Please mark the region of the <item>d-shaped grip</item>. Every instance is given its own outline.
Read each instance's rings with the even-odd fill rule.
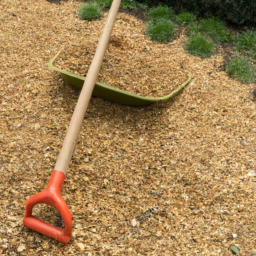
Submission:
[[[53,238],[58,241],[65,244],[70,240],[72,231],[72,217],[69,210],[67,205],[62,197],[60,193],[63,182],[65,178],[65,173],[58,171],[54,171],[51,176],[51,178],[46,189],[42,192],[38,194],[33,196],[27,200],[25,208],[25,216],[23,220],[24,225],[29,228],[49,237]],[[47,204],[57,209],[61,216],[64,223],[64,229],[58,228],[50,224],[44,222],[36,218],[32,214],[32,210],[35,204]]]

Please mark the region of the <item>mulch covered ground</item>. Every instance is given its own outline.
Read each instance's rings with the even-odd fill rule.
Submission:
[[[160,97],[168,95],[181,84],[187,80],[188,73],[185,69],[181,69],[177,61],[176,54],[170,46],[163,44],[157,44],[145,36],[145,24],[136,18],[125,14],[119,14],[116,20],[110,41],[106,51],[105,56],[98,79],[100,82],[141,96]],[[83,42],[79,45],[72,45],[63,50],[56,61],[55,66],[61,69],[83,77],[87,74],[90,64],[95,52],[103,26],[107,17],[107,12],[105,18],[98,21],[91,22],[84,31],[84,35],[82,32]],[[95,32],[91,33],[96,28]]]
[[[85,33],[100,33],[103,23],[80,21],[75,13],[81,2],[73,1],[54,2],[44,0],[34,1],[2,0],[0,7],[0,103],[1,107],[0,134],[1,205],[0,250],[1,255],[231,255],[230,246],[235,244],[242,256],[255,254],[256,234],[255,218],[256,206],[256,105],[250,93],[254,85],[242,84],[229,78],[221,69],[223,60],[221,48],[213,58],[203,60],[185,53],[183,48],[186,38],[182,35],[167,46],[182,73],[194,74],[194,80],[183,91],[171,101],[145,108],[134,108],[92,98],[84,122],[76,149],[61,193],[70,208],[73,218],[73,234],[69,244],[63,245],[23,226],[24,206],[27,199],[45,188],[52,172],[80,92],[63,83],[62,77],[47,68],[47,63],[59,50],[74,45],[88,44]],[[49,207],[37,207],[34,212],[39,218],[59,224],[58,215]],[[142,32],[145,25],[139,21]]]

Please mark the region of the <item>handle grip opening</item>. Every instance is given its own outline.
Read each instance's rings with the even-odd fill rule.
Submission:
[[[58,171],[54,171],[51,176],[51,178],[46,189],[42,192],[38,194],[33,196],[27,200],[25,207],[25,216],[23,220],[24,225],[29,228],[42,234],[52,238],[62,243],[67,244],[71,237],[72,231],[72,217],[67,205],[61,195],[61,189],[63,182],[65,178],[65,174]],[[33,207],[37,204],[47,204],[57,209],[61,216],[65,227],[61,229],[50,224],[46,223],[39,219],[33,216],[32,213]]]

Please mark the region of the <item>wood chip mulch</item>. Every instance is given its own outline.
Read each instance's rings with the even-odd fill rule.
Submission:
[[[256,228],[255,223],[256,201],[256,105],[251,96],[252,84],[246,85],[231,79],[220,68],[223,63],[222,49],[213,57],[204,60],[187,54],[183,48],[186,38],[183,34],[165,46],[172,55],[168,57],[176,63],[180,74],[191,73],[195,78],[173,101],[144,108],[134,108],[112,103],[93,97],[86,114],[78,143],[62,190],[62,194],[72,212],[74,228],[71,241],[65,246],[23,226],[24,206],[27,199],[45,188],[52,172],[77,100],[80,93],[64,83],[60,75],[48,69],[47,62],[61,49],[88,44],[87,37],[97,38],[103,26],[103,21],[89,22],[79,20],[76,11],[81,2],[75,1],[59,1],[60,4],[44,0],[35,1],[2,0],[0,7],[0,100],[1,107],[0,132],[1,207],[0,255],[233,255],[229,248],[233,245],[239,248],[242,256],[256,254]],[[51,208],[38,206],[33,213],[40,218],[61,226],[59,217]],[[138,22],[138,28],[144,37],[145,24]],[[118,14],[128,19],[135,20],[127,14]]]
[[[188,73],[185,69],[181,69],[175,57],[177,49],[164,44],[157,44],[145,36],[145,24],[136,18],[123,13],[120,13],[117,17],[110,41],[106,51],[102,67],[100,72],[98,81],[105,84],[142,96],[161,97],[169,94],[180,85],[187,80]],[[102,29],[102,25],[104,25],[107,17],[107,12],[103,20],[92,22],[87,28],[85,34],[81,33],[84,40],[81,45],[73,45],[64,50],[57,59],[55,66],[68,72],[82,76],[86,76],[91,62],[93,58]],[[91,32],[96,28],[95,32]]]

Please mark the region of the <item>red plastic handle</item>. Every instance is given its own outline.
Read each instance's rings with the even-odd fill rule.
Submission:
[[[67,205],[62,197],[60,193],[63,182],[65,178],[65,173],[58,171],[54,171],[51,176],[51,178],[46,189],[42,192],[38,194],[33,196],[27,200],[25,208],[25,216],[23,222],[25,226],[38,232],[49,237],[53,238],[58,241],[62,243],[67,244],[71,237],[72,229],[72,217]],[[64,223],[64,229],[58,228],[50,224],[44,222],[36,218],[32,214],[32,210],[35,204],[47,204],[56,208],[60,214]]]

